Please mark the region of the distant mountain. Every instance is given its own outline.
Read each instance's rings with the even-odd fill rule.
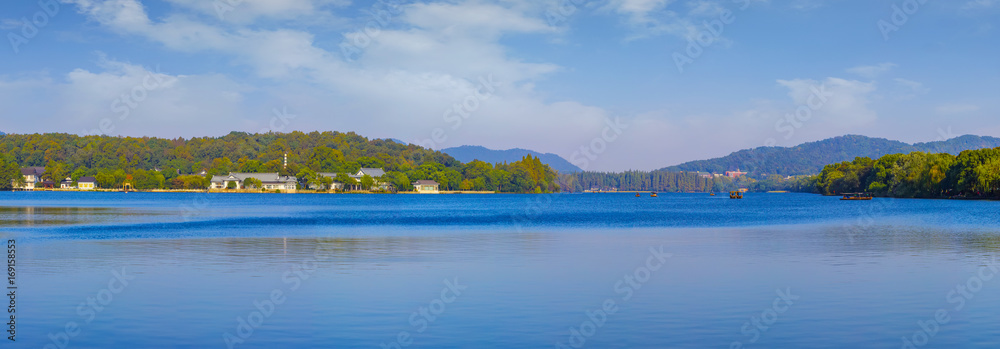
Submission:
[[[753,175],[768,174],[793,175],[815,174],[821,171],[825,165],[839,162],[852,160],[856,157],[869,157],[875,159],[888,154],[905,153],[916,151],[957,154],[965,150],[1000,147],[1000,138],[967,135],[943,141],[910,144],[892,140],[855,135],[848,135],[807,143],[792,147],[762,147],[738,151],[724,157],[707,160],[694,161],[660,169],[668,171],[701,171],[719,173],[738,169],[749,172]]]
[[[478,160],[490,163],[513,162],[518,161],[526,155],[531,155],[539,158],[541,162],[547,164],[553,169],[562,173],[566,173],[581,172],[581,169],[558,155],[550,153],[540,153],[530,150],[523,149],[497,150],[493,150],[480,146],[470,146],[466,145],[457,147],[442,149],[442,152],[449,155],[462,162],[468,162],[474,160]]]
[[[392,141],[396,143],[404,145],[408,145],[409,143],[398,139],[392,138],[386,138],[386,140]]]

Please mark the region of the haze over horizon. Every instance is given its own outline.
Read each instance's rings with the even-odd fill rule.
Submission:
[[[791,146],[851,133],[917,144],[969,134],[1000,137],[1000,109],[994,96],[1000,89],[1000,45],[996,45],[1000,0],[929,1],[909,8],[906,1],[768,0],[448,1],[249,0],[67,0],[0,4],[0,31],[9,42],[0,51],[0,102],[8,116],[0,130],[9,133],[67,133],[166,137],[222,136],[232,131],[352,131],[369,138],[395,138],[437,149],[475,144],[492,149],[522,148],[572,159],[582,145],[595,153],[586,170],[654,169],[766,145]],[[628,128],[610,130],[616,119]]]

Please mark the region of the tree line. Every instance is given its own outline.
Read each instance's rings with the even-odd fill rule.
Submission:
[[[535,158],[529,156],[512,163],[489,164],[479,161],[463,163],[446,154],[410,144],[402,144],[389,140],[369,139],[351,132],[306,132],[252,134],[235,131],[223,137],[177,138],[89,136],[56,133],[46,134],[7,134],[0,137],[0,189],[10,189],[12,180],[20,178],[20,167],[42,166],[46,168],[43,178],[57,183],[69,177],[75,182],[85,176],[94,176],[99,188],[118,188],[127,180],[137,189],[206,189],[212,175],[226,175],[231,172],[277,173],[288,176],[304,176],[304,182],[317,181],[317,176],[311,174],[324,172],[347,175],[355,173],[361,168],[383,168],[387,174],[376,180],[390,183],[398,190],[412,190],[412,182],[418,180],[434,180],[441,184],[441,190],[475,190],[509,192],[556,192],[560,190],[555,171]]]
[[[935,154],[920,152],[887,155],[875,160],[861,156],[850,162],[843,162],[826,166],[817,177],[817,189],[821,194],[833,195],[850,192],[870,192],[879,196],[910,198],[936,198],[949,197],[994,198],[1000,197],[1000,148],[962,151],[958,156],[945,153]]]

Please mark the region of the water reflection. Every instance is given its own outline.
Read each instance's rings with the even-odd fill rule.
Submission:
[[[0,227],[40,227],[58,225],[104,224],[117,222],[138,221],[141,217],[162,216],[169,214],[164,212],[147,211],[123,208],[91,207],[63,207],[41,206],[26,206],[20,207],[0,206]]]

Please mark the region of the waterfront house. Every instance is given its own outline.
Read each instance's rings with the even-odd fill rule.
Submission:
[[[726,171],[725,174],[728,177],[735,179],[742,177],[749,173],[745,172],[741,172],[737,167],[737,171]]]
[[[256,189],[273,190],[281,190],[285,192],[294,192],[297,188],[297,179],[293,176],[282,176],[278,173],[238,173],[232,172],[228,175],[222,176],[213,176],[209,189],[226,189],[233,182],[236,189],[248,189],[243,186],[244,179],[253,178],[261,181],[263,187]]]
[[[60,184],[60,188],[63,189],[73,189],[73,182],[72,178],[68,177],[67,176]]]
[[[374,179],[372,190],[382,190],[387,191],[392,190],[391,184],[379,180],[387,173],[381,168],[361,168],[357,173],[348,175],[355,179],[358,183],[348,189],[354,190],[361,190],[360,182],[366,174]]]
[[[419,180],[413,183],[412,183],[416,192],[419,193],[427,193],[432,194],[439,193],[439,188],[440,184],[435,181],[431,180]]]
[[[94,190],[96,186],[96,177],[84,176],[86,177],[80,177],[77,182],[77,186],[79,190]]]
[[[21,169],[21,174],[24,178],[25,184],[22,186],[15,186],[16,190],[17,189],[33,190],[42,180],[42,176],[45,171],[45,167],[28,167]]]
[[[339,182],[333,181],[330,188],[323,188],[317,185],[313,184],[309,184],[309,188],[315,190],[344,190],[344,184]],[[336,178],[337,174],[335,173],[329,173],[319,172],[318,175],[330,178]]]

